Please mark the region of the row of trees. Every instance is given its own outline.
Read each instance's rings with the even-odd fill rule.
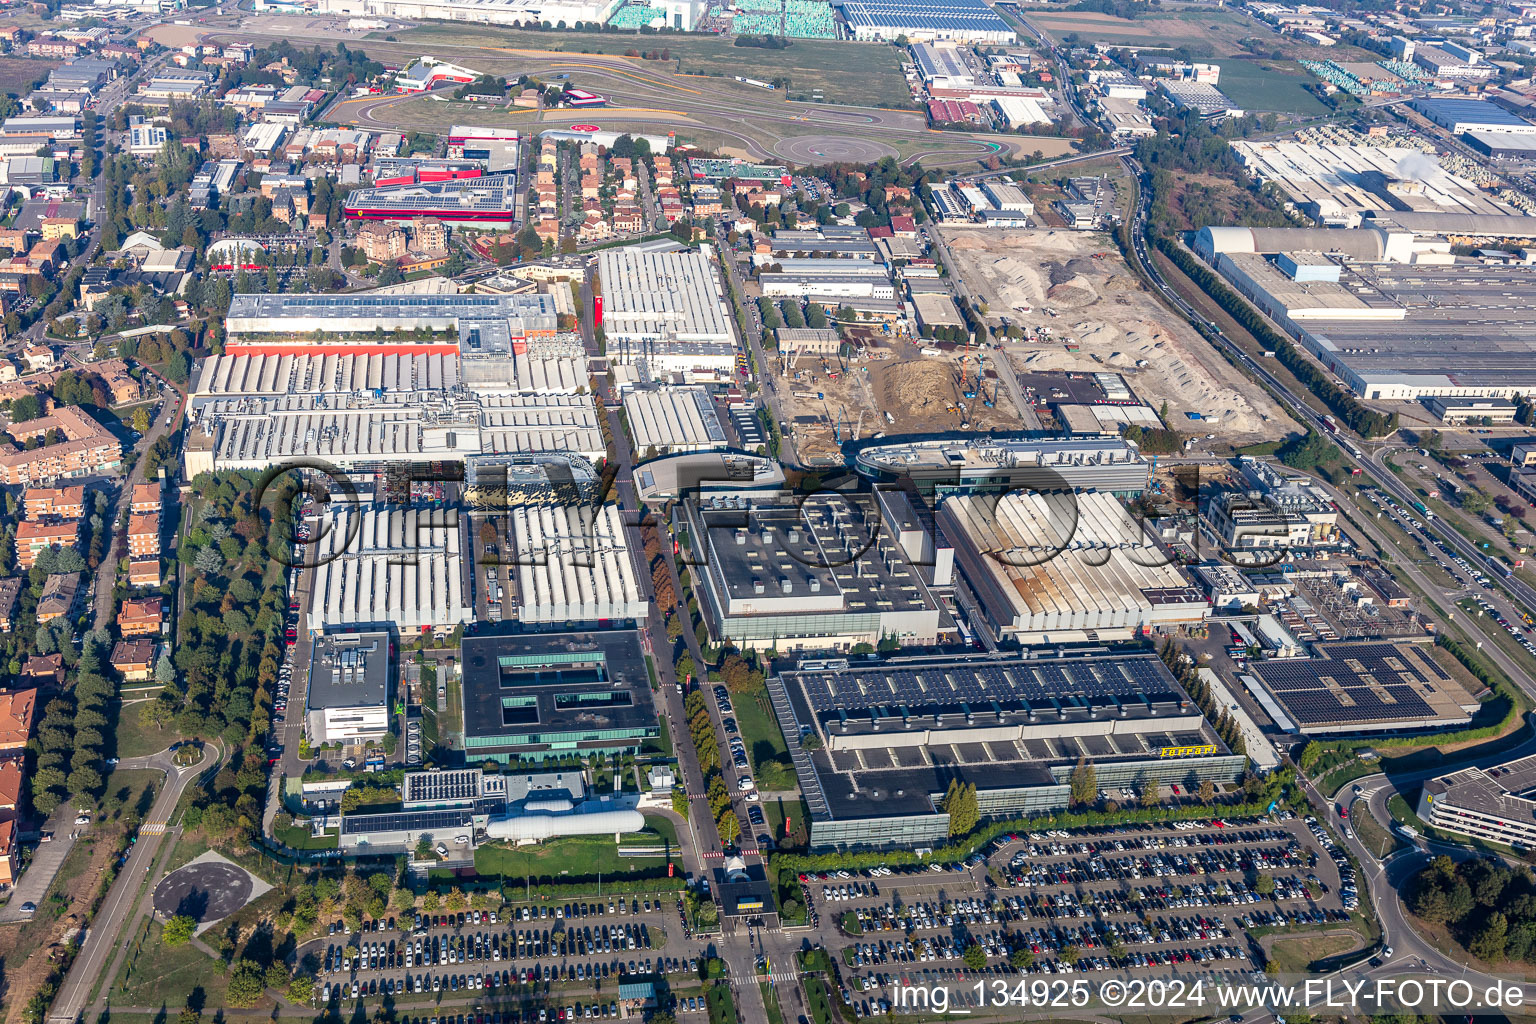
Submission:
[[[1397,429],[1397,414],[1374,411],[1335,384],[1329,376],[1286,337],[1273,329],[1256,310],[1229,288],[1208,268],[1169,236],[1159,234],[1153,239],[1156,246],[1266,349],[1275,353],[1275,357],[1351,429],[1367,437],[1386,436]]]
[[[1176,677],[1181,685],[1201,710],[1223,741],[1234,753],[1246,755],[1246,747],[1239,727],[1228,711],[1220,705],[1211,692],[1210,688],[1195,669],[1182,657],[1172,639],[1168,638],[1164,642],[1159,653],[1164,663]]]
[[[54,698],[47,705],[33,741],[36,752],[35,771],[28,777],[33,811],[40,816],[48,816],[69,798],[80,804],[92,803],[101,790],[108,735],[115,729],[108,708],[116,687],[106,673],[105,661],[112,641],[103,631],[93,631],[86,636],[74,669],[73,690]]]

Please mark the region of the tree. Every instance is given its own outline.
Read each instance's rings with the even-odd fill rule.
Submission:
[[[310,976],[296,976],[288,984],[287,997],[291,1002],[302,1004],[310,1002],[314,993],[314,978]]]
[[[722,842],[727,844],[734,843],[741,836],[741,830],[739,818],[733,810],[728,810],[718,819],[718,830]]]
[[[1026,948],[1016,948],[1010,952],[1008,959],[1011,966],[1023,971],[1033,965],[1034,955],[1032,951]]]
[[[1483,928],[1477,932],[1468,946],[1468,951],[1475,957],[1486,962],[1495,963],[1502,961],[1505,957],[1507,941],[1508,922],[1505,914],[1494,910],[1489,916]]]
[[[1269,896],[1273,895],[1276,889],[1276,884],[1274,878],[1270,875],[1266,873],[1260,873],[1255,877],[1253,888],[1256,893],[1263,896]]]
[[[133,428],[141,434],[145,433],[149,430],[150,422],[148,411],[146,407],[141,407],[135,410],[132,419]]]
[[[1152,777],[1143,782],[1140,791],[1140,802],[1143,807],[1155,807],[1161,802],[1161,784],[1159,779]]]
[[[224,568],[224,559],[219,550],[212,545],[208,545],[199,549],[193,560],[193,566],[199,572],[205,575],[210,575],[218,572]]]
[[[969,834],[976,826],[979,821],[979,806],[974,784],[964,783],[957,780],[952,780],[940,808],[950,816],[948,831],[949,836],[961,836]]]
[[[986,951],[978,944],[972,943],[966,947],[962,956],[964,963],[974,971],[979,971],[985,968],[987,961]]]
[[[1075,945],[1067,945],[1060,950],[1059,957],[1062,962],[1071,965],[1075,965],[1081,956],[1081,950]]]
[[[1095,767],[1084,757],[1080,757],[1077,765],[1072,773],[1070,783],[1070,802],[1073,807],[1091,806],[1097,798],[1098,791]]]
[[[165,945],[173,947],[185,945],[190,941],[194,934],[197,923],[195,919],[188,915],[175,915],[167,921],[162,930],[162,940]]]
[[[266,986],[265,971],[257,961],[250,959],[240,959],[230,972],[227,996],[230,1005],[238,1007],[251,1007],[261,998]]]
[[[739,653],[733,651],[726,654],[720,665],[720,676],[729,691],[733,693],[742,693],[762,687],[763,679],[762,673],[753,669]]]

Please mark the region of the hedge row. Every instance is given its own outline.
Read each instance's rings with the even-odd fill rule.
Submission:
[[[1115,811],[1064,812],[1047,816],[1013,819],[988,823],[958,842],[935,849],[930,856],[923,858],[909,850],[774,855],[771,861],[773,871],[801,872],[932,863],[952,863],[962,861],[1004,834],[1045,829],[1069,829],[1124,824],[1168,822],[1212,817],[1216,814],[1235,817],[1257,817],[1266,813],[1270,804],[1294,778],[1294,769],[1284,768],[1272,774],[1267,781],[1265,795],[1256,800],[1218,808],[1195,805],[1180,807],[1126,808]]]

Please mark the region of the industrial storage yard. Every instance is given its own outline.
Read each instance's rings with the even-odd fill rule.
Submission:
[[[1098,232],[1021,229],[1002,231],[944,226],[941,230],[968,290],[987,305],[990,317],[1006,317],[1032,334],[1028,340],[1007,342],[1006,351],[1018,372],[1113,370],[1122,373],[1138,395],[1156,409],[1166,400],[1173,428],[1191,423],[1186,412],[1220,423],[1223,437],[1237,444],[1274,438],[1291,429],[1290,422],[1268,397],[1245,385],[1238,373],[1222,360],[1183,323],[1168,316],[1130,272],[1110,239]],[[1050,327],[1054,336],[1036,340],[1032,327]],[[1067,350],[1067,338],[1081,347],[1077,352]]]

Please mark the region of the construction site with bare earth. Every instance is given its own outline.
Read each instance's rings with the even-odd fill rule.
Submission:
[[[1098,231],[969,228],[945,225],[939,229],[956,265],[952,268],[983,310],[1003,345],[1001,356],[1019,375],[1053,372],[1120,375],[1140,400],[1154,409],[1165,409],[1167,427],[1195,434],[1218,426],[1222,440],[1237,446],[1289,434],[1294,426],[1269,397],[1253,387],[1182,320],[1165,311],[1129,268],[1110,237]],[[1007,327],[1019,327],[1023,338],[1008,337]]]
[[[855,327],[849,334],[848,354],[836,362],[803,357],[787,367],[774,366],[777,389],[785,401],[797,454],[809,464],[842,464],[842,443],[886,434],[902,435],[956,431],[1017,431],[1022,419],[990,361],[997,354],[972,346],[907,338]]]

